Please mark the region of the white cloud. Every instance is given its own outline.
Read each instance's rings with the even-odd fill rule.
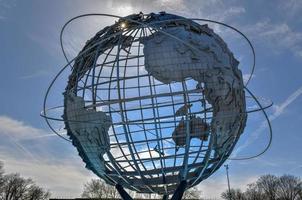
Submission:
[[[273,23],[270,19],[265,19],[254,24],[250,24],[242,26],[242,30],[254,40],[261,43],[270,48],[272,52],[276,53],[288,51],[292,53],[297,56],[301,56],[302,46],[302,33],[298,31],[293,30],[287,23]]]
[[[5,116],[0,116],[0,137],[11,144],[1,146],[0,151],[0,160],[4,161],[5,169],[7,173],[19,173],[23,176],[32,178],[40,185],[48,189],[53,193],[53,197],[78,197],[82,191],[83,184],[93,177],[96,178],[91,172],[85,169],[84,165],[73,146],[67,143],[61,143],[67,146],[59,150],[61,155],[58,155],[59,151],[55,151],[56,145],[59,139],[46,137],[40,140],[34,142],[35,149],[33,151],[30,145],[24,143],[24,140],[35,140],[40,137],[51,135],[48,132],[31,126],[21,121]],[[61,154],[69,154],[65,157],[62,157]]]
[[[11,118],[6,116],[0,116],[0,132],[4,133],[4,132],[8,133],[13,136],[18,137],[18,139],[23,139],[23,138],[39,136],[43,134],[47,134],[46,131],[41,130],[33,127],[24,123],[24,122],[17,120]]]

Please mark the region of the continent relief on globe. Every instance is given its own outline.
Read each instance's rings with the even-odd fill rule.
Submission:
[[[81,97],[75,96],[75,94],[71,92],[65,94],[65,112],[63,116],[64,119],[68,120],[68,124],[67,122],[65,127],[73,133],[69,135],[72,139],[73,144],[78,148],[80,156],[82,157],[87,165],[87,167],[93,170],[97,173],[105,173],[105,168],[102,156],[108,151],[110,150],[110,143],[108,131],[112,123],[111,117],[107,116],[104,112],[86,109],[84,99]]]
[[[205,87],[203,91],[206,99],[213,107],[213,117],[210,128],[215,140],[214,144],[217,150],[216,153],[221,156],[239,136],[243,131],[246,122],[244,85],[243,84],[242,74],[238,67],[239,62],[234,57],[223,40],[206,25],[202,25],[203,33],[199,34],[189,30],[182,26],[166,28],[140,40],[144,43],[145,67],[149,74],[159,81],[166,84],[183,81],[188,78],[192,78],[199,83],[195,87],[199,88],[200,83],[204,83]],[[194,118],[193,120],[196,125],[192,127],[192,122],[190,122],[191,126],[191,130],[199,130],[199,135],[191,135],[191,138],[196,137],[205,140],[207,139],[207,124],[202,124],[201,118]],[[184,123],[182,120],[172,135],[183,135],[183,138],[174,139],[177,146],[183,146],[186,132],[184,127]],[[198,131],[190,131],[193,134]]]

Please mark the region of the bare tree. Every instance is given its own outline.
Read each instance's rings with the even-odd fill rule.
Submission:
[[[3,164],[0,160],[0,188],[1,188],[4,182],[4,176],[3,178],[4,174]]]
[[[22,177],[18,174],[4,174],[3,165],[2,161],[1,163],[0,161],[0,200],[44,200],[49,198],[50,197],[50,193],[42,188],[38,186],[30,179],[26,179]]]
[[[231,189],[230,191],[228,190],[222,193],[221,196],[223,199],[230,200],[246,200],[244,193],[243,192],[242,193],[240,189]]]
[[[284,175],[280,177],[278,181],[278,186],[277,195],[279,199],[286,200],[297,200],[302,198],[299,198],[299,193],[301,193],[302,189],[302,185],[301,180],[297,177],[290,175]]]
[[[277,196],[278,182],[278,178],[276,176],[272,175],[263,175],[265,176],[261,176],[257,181],[256,184],[259,190],[264,193],[265,197],[269,200],[275,200]]]
[[[102,186],[103,188],[102,183],[102,182],[98,180],[94,179],[90,180],[92,181],[86,183],[84,186],[84,190],[81,196],[85,198],[100,198],[102,197],[104,192],[103,193]]]
[[[183,199],[200,199],[201,197],[201,192],[197,187],[193,187],[185,191],[183,195]]]
[[[236,190],[232,189],[230,194],[228,191],[222,193],[222,198],[229,200],[231,199],[234,200],[302,200],[302,183],[300,178],[290,175],[284,175],[279,177],[272,175],[266,175],[260,177],[255,183],[249,184],[245,192],[240,192],[240,190]]]
[[[2,187],[2,195],[1,195],[3,200],[15,200],[20,199],[20,198],[25,196],[26,192],[28,189],[30,184],[32,184],[32,180],[28,179],[25,179],[21,178],[19,174],[10,174],[4,176],[4,183]]]
[[[301,200],[302,200],[302,187],[298,193],[298,199]]]
[[[3,167],[3,163],[4,162],[0,161],[0,177],[3,177],[4,171]]]
[[[254,200],[265,199],[264,196],[264,194],[260,192],[257,186],[257,184],[253,183],[252,184],[248,184],[248,187],[244,194],[247,200]]]
[[[0,160],[0,200],[2,200],[3,187],[4,183],[4,173],[3,164]]]
[[[82,194],[81,196],[85,198],[118,198],[119,196],[114,186],[109,185],[100,180],[94,179],[91,180],[84,185],[84,189]]]
[[[97,179],[92,179],[84,185],[84,189],[81,196],[84,198],[97,198],[95,199],[102,198],[118,198],[120,197],[118,191],[114,188],[116,187],[107,184],[101,180]],[[150,195],[138,193],[126,189],[130,196],[141,199],[145,198]]]
[[[97,179],[91,179],[90,181],[85,184],[84,183],[84,188],[81,196],[84,198],[96,198],[94,199],[103,198],[120,198],[119,194],[115,188],[116,187],[107,184],[101,180]],[[183,199],[200,199],[200,190],[199,190],[195,187],[193,187],[185,192],[183,196]],[[130,196],[140,199],[149,198],[160,198],[160,195],[155,194],[151,194],[137,193],[126,189]]]
[[[29,200],[44,200],[49,199],[50,195],[50,192],[49,191],[45,191],[44,189],[40,187],[35,185],[31,185],[29,188],[29,190],[27,192],[26,199]]]

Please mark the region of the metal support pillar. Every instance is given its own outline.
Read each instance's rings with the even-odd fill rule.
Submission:
[[[186,180],[182,180],[184,181],[181,181],[179,185],[175,191],[171,199],[172,200],[181,200],[187,185],[187,181]]]
[[[116,184],[115,188],[116,188],[120,195],[122,200],[133,200],[133,199],[124,189],[121,185],[117,184]]]
[[[228,165],[224,165],[224,166],[226,169],[227,180],[228,186],[229,199],[232,200],[230,186],[229,176],[228,169],[229,171],[229,166]]]
[[[186,180],[182,180],[179,185],[176,189],[171,199],[172,200],[181,200],[185,191],[187,185],[187,181]],[[120,195],[122,200],[133,200],[133,199],[124,189],[120,184],[116,184],[115,188],[116,188]],[[163,200],[168,200],[168,196],[169,197],[166,193],[164,196],[163,194]]]

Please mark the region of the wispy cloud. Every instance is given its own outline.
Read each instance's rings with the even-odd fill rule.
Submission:
[[[61,143],[67,145],[57,151],[55,150],[60,140],[53,137],[47,137],[45,136],[54,135],[48,132],[31,126],[21,121],[5,116],[0,116],[0,137],[11,144],[1,145],[0,152],[0,160],[4,161],[5,169],[8,173],[13,173],[17,172],[24,176],[33,178],[38,184],[43,186],[53,192],[53,196],[60,197],[78,197],[82,190],[82,185],[92,177],[96,178],[92,173],[85,169],[84,165],[73,146],[67,143]],[[41,137],[41,139],[37,143],[36,139]],[[29,143],[29,140],[34,140],[34,143]],[[68,154],[68,156],[62,157],[62,154]],[[34,144],[35,148],[30,148]]]
[[[59,41],[57,37],[59,33],[58,34],[59,30],[54,30],[50,28],[44,28],[49,31],[48,32],[48,33],[33,32],[27,33],[26,34],[27,37],[32,41],[38,45],[44,50],[46,50],[49,54],[51,56],[55,58],[58,58],[61,54],[60,50]]]
[[[242,16],[246,13],[246,9],[242,6],[237,5],[227,2],[219,0],[201,1],[187,1],[183,0],[178,3],[174,1],[167,1],[168,5],[164,6],[168,12],[179,14],[190,18],[202,18],[220,21],[221,22],[227,22],[225,23],[231,22],[238,17]],[[216,24],[210,23],[210,27],[214,29],[216,33],[222,33],[222,26]],[[199,21],[199,23],[204,24],[209,22],[203,22]]]
[[[243,74],[243,75],[242,79],[243,77],[243,82],[246,83],[249,79],[251,75],[252,74]],[[252,79],[256,77],[256,76],[254,73],[251,78]]]
[[[276,119],[282,115],[285,112],[289,105],[291,105],[296,99],[302,95],[302,86],[299,88],[289,96],[288,97],[287,99],[280,104],[274,106],[274,110],[272,114],[269,115],[269,120],[272,121]],[[252,136],[243,144],[237,148],[236,149],[233,153],[233,157],[236,157],[241,151],[252,143],[257,139],[258,139],[260,135],[267,127],[267,122],[265,121],[263,121],[259,127],[254,131],[253,132]]]
[[[16,6],[16,1],[14,0],[0,0],[0,20],[5,20],[7,16],[8,11],[14,7]]]
[[[290,173],[288,174],[293,173],[299,169],[301,170],[302,168],[302,164],[301,164],[297,166],[295,166],[295,167],[288,170],[287,173]]]
[[[302,95],[302,87],[299,88],[286,99],[282,104],[278,105],[275,106],[275,110],[273,114],[271,115],[270,116],[270,120],[273,120],[280,116],[290,104],[292,104],[298,97]]]
[[[31,72],[28,74],[21,76],[20,79],[29,79],[43,77],[53,73],[53,72],[50,70],[54,68],[39,67],[41,68],[36,70],[32,72]]]
[[[44,130],[38,129],[27,124],[22,121],[17,120],[7,116],[2,116],[4,115],[0,116],[0,132],[3,133],[8,133],[12,136],[17,137],[15,138],[21,139],[25,138],[38,136],[43,135],[48,133]]]
[[[31,159],[36,160],[35,156],[19,141],[26,138],[34,137],[45,134],[44,131],[34,128],[28,125],[27,125],[21,121],[15,120],[9,117],[5,116],[0,116],[0,135],[5,135],[13,145],[15,145],[25,156],[29,156]]]
[[[302,1],[300,0],[289,0],[285,1],[280,1],[283,2],[278,5],[280,6],[278,6],[282,13],[291,17],[296,17],[297,15],[300,16],[302,7]],[[298,18],[297,20],[299,20]]]
[[[284,22],[280,23],[275,23],[268,19],[264,19],[254,24],[250,24],[242,26],[242,30],[250,36],[254,41],[259,42],[270,48],[272,52],[278,53],[280,52],[289,51],[293,54],[297,56],[301,56],[302,46],[302,33],[293,29],[290,25]]]

